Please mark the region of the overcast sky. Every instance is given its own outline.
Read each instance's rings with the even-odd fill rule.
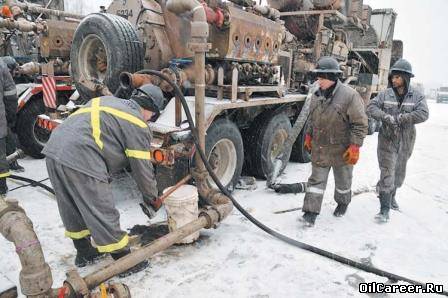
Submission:
[[[415,81],[423,82],[427,88],[433,88],[443,84],[448,86],[448,0],[429,0],[425,1],[417,0],[364,0],[364,4],[370,5],[373,9],[380,8],[393,8],[398,15],[395,28],[395,39],[401,39],[404,43],[404,58],[411,62],[415,75]]]
[[[404,58],[408,59],[413,66],[416,77],[414,81],[423,82],[427,88],[434,88],[440,85],[448,85],[448,0],[364,0],[364,4],[370,5],[373,9],[380,8],[393,8],[398,14],[395,30],[395,39],[401,39],[404,43]],[[111,0],[86,0],[82,1],[66,0],[66,5],[68,9],[82,10],[82,13],[86,13],[96,11],[100,5],[108,5]]]

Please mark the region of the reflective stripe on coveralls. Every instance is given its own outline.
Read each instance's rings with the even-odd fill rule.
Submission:
[[[101,98],[93,98],[91,107],[87,108],[82,108],[75,112],[71,116],[87,113],[91,114],[92,135],[96,143],[101,150],[104,148],[104,144],[101,139],[101,131],[100,120],[101,112],[108,113],[127,121],[141,128],[146,128],[147,124],[133,115],[127,113],[110,107],[101,107]],[[129,238],[126,233],[121,240],[115,243],[102,246],[97,244],[98,251],[105,253],[119,250],[127,246],[129,242]],[[150,160],[151,158],[151,152],[139,150],[125,149],[125,156],[132,158]],[[72,232],[66,231],[65,235],[73,239],[81,239],[90,235],[89,229],[77,232]]]
[[[0,174],[0,178],[5,178],[10,176],[11,175],[10,172],[5,172],[7,173],[2,173]]]
[[[88,108],[82,108],[77,111],[70,116],[79,115],[77,114],[91,113],[92,135],[100,149],[103,149],[104,145],[101,139],[100,112],[105,112],[127,121],[133,124],[142,128],[146,128],[147,124],[143,121],[132,115],[122,111],[113,108],[100,106],[100,98],[94,98],[92,101],[92,106]],[[126,156],[129,157],[141,159],[151,159],[151,151],[145,151],[126,149],[125,152]]]
[[[77,232],[65,231],[65,236],[74,240],[77,240],[82,239],[90,235],[91,234],[89,230],[84,230]]]
[[[129,238],[127,234],[124,235],[124,236],[119,242],[103,246],[97,245],[97,247],[98,251],[102,253],[106,253],[120,250],[127,246],[129,242]]]

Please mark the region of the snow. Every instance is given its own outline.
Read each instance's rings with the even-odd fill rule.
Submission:
[[[430,120],[417,126],[417,139],[414,152],[408,164],[408,173],[403,187],[398,191],[397,198],[402,212],[391,211],[391,222],[382,225],[375,223],[374,216],[379,210],[378,200],[372,190],[379,176],[376,154],[377,135],[368,136],[362,149],[360,163],[355,167],[353,190],[368,190],[354,197],[346,216],[336,219],[332,214],[336,205],[333,199],[334,183],[331,175],[321,213],[314,228],[304,228],[298,219],[301,211],[278,214],[272,212],[293,208],[301,207],[304,195],[279,195],[265,188],[265,181],[258,181],[258,188],[253,191],[235,191],[235,197],[254,216],[272,228],[298,240],[412,279],[444,285],[444,289],[448,290],[448,238],[446,230],[448,226],[448,160],[446,149],[448,142],[448,105],[430,102]],[[216,230],[203,230],[199,241],[192,245],[173,247],[153,257],[148,270],[120,280],[130,286],[133,297],[354,297],[365,297],[358,290],[358,282],[388,282],[384,278],[346,266],[278,241],[260,230],[243,217],[238,211],[234,211]],[[25,187],[10,192],[10,197],[18,199],[31,219],[42,244],[46,259],[52,269],[55,288],[62,284],[67,270],[73,267],[75,253],[71,241],[63,236],[64,231],[54,198],[39,188]],[[138,196],[132,186],[125,187],[114,185],[117,192],[117,206],[120,210],[122,226],[127,228],[148,222],[138,206]],[[12,244],[1,237],[0,242],[0,275],[18,285],[20,263]],[[310,165],[290,163],[285,174],[279,178],[285,182],[305,181],[310,173]],[[28,170],[21,175],[39,180],[47,177],[44,161],[27,159],[20,162]],[[106,259],[102,263],[80,269],[82,277],[112,260]],[[19,182],[8,181],[10,189],[23,184]],[[406,297],[419,297],[424,294],[406,294]],[[155,221],[164,220],[162,214]],[[388,294],[393,297],[399,294]]]

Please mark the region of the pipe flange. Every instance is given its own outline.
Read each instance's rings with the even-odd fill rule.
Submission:
[[[213,221],[211,217],[208,213],[207,211],[202,211],[199,213],[199,217],[203,216],[204,217],[205,217],[207,221],[207,225],[203,227],[206,229],[210,229],[215,227],[214,226]],[[209,210],[209,208],[207,207],[203,209]]]
[[[130,290],[129,289],[127,285],[120,283],[116,283],[114,284],[110,284],[109,287],[109,293],[115,298],[131,298]]]
[[[198,42],[189,42],[188,45],[189,50],[193,52],[199,52],[203,53],[207,52],[211,49],[211,45],[210,43]]]
[[[64,283],[68,284],[73,291],[76,296],[85,296],[89,294],[89,290],[87,285],[82,277],[81,277],[77,271],[73,269],[73,270],[68,271],[66,274],[67,278]]]

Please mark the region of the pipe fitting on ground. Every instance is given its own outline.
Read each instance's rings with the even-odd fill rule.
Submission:
[[[20,283],[22,293],[27,296],[48,296],[50,292],[53,281],[50,267],[45,261],[41,246],[36,234],[33,229],[32,223],[23,210],[18,205],[17,201],[6,201],[0,198],[0,233],[8,240],[14,243],[16,250],[21,262],[22,268],[20,275]]]
[[[225,195],[218,191],[214,189],[210,189],[208,193],[207,201],[212,205],[206,207],[199,215],[206,217],[208,221],[208,225],[204,228],[208,229],[216,227],[216,225],[222,221],[230,214],[233,209],[233,205],[230,199]]]

